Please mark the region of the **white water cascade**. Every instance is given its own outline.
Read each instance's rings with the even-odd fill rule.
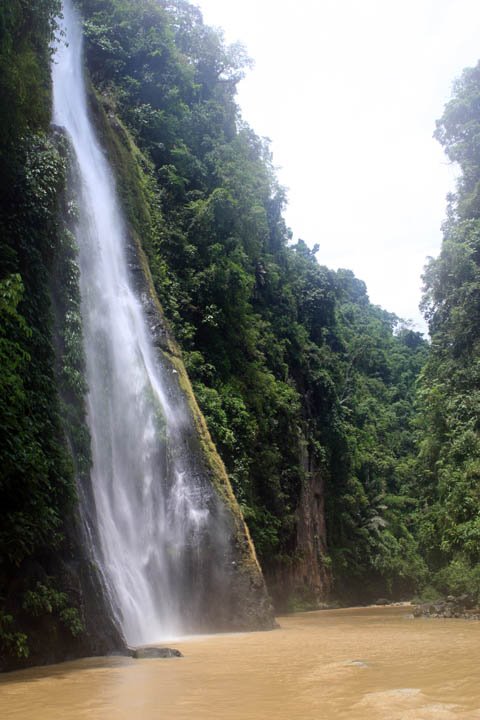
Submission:
[[[77,201],[79,217],[76,231],[79,253],[81,302],[88,388],[87,412],[92,444],[92,485],[93,507],[89,531],[92,555],[102,573],[112,608],[128,643],[137,645],[171,637],[184,631],[184,595],[192,592],[192,576],[201,571],[195,566],[201,544],[211,531],[211,494],[194,478],[184,440],[186,420],[184,407],[178,403],[170,366],[162,366],[154,349],[140,300],[134,292],[127,262],[127,230],[117,198],[114,179],[89,117],[83,69],[82,29],[80,19],[70,0],[65,0],[63,11],[64,39],[58,43],[53,64],[54,123],[65,129],[73,147],[78,169]]]

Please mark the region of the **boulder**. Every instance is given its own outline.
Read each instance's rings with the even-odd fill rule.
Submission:
[[[182,653],[177,649],[165,647],[139,647],[133,649],[131,655],[135,659],[165,658],[178,657],[183,657]]]

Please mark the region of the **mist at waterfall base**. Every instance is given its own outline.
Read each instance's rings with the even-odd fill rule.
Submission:
[[[222,559],[228,554],[227,535],[213,490],[200,478],[191,459],[189,417],[173,369],[155,352],[139,294],[134,291],[127,258],[128,233],[117,196],[113,177],[89,116],[83,66],[82,22],[69,0],[64,3],[62,27],[65,34],[57,46],[53,63],[53,122],[67,131],[76,161],[76,202],[79,214],[75,232],[79,250],[81,304],[88,390],[87,411],[92,453],[91,508],[85,498],[88,494],[79,489],[81,509],[92,558],[100,570],[114,615],[130,646],[156,642],[195,630],[204,573],[221,572]],[[210,568],[204,568],[206,555],[210,557]]]

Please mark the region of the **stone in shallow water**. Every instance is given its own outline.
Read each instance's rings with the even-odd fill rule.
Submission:
[[[182,653],[178,650],[173,648],[163,647],[140,647],[132,650],[132,657],[136,659],[155,658],[160,658],[183,657]]]

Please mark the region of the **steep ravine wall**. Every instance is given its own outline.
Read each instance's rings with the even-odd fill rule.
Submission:
[[[148,257],[149,243],[158,210],[154,206],[151,179],[148,174],[148,164],[118,116],[111,98],[98,93],[91,86],[90,93],[92,112],[116,174],[119,192],[130,221],[129,262],[157,347],[177,373],[177,379],[188,402],[197,433],[197,446],[206,463],[211,482],[232,512],[238,548],[236,552],[249,570],[255,593],[260,596],[265,592],[263,582],[258,577],[258,561],[223,464],[215,448],[196,400],[181,358],[181,351],[172,336],[156,294]],[[267,585],[277,611],[318,606],[328,599],[333,584],[327,560],[324,484],[322,472],[307,449],[308,443],[304,437],[298,448],[299,462],[305,478],[300,492],[296,514],[296,533],[294,554],[285,563],[279,562],[264,567]],[[246,597],[243,580],[239,596]],[[244,608],[252,618],[256,610]]]
[[[306,442],[301,442],[299,449],[300,461],[304,474],[295,520],[295,548],[286,562],[278,562],[266,571],[266,579],[276,610],[280,612],[310,609],[322,606],[329,598],[332,588],[332,575],[328,561],[326,520],[325,513],[325,481],[322,468],[318,467],[308,450]]]
[[[147,190],[149,180],[142,167],[144,160],[127,131],[110,107],[91,88],[90,97],[92,111],[99,133],[115,173],[118,188],[128,223],[127,257],[134,285],[141,300],[153,341],[163,366],[167,368],[170,379],[169,392],[190,420],[184,451],[193,459],[194,470],[213,490],[210,511],[228,535],[227,552],[216,557],[212,545],[213,559],[205,557],[201,562],[204,568],[204,577],[196,580],[196,619],[191,629],[214,630],[243,630],[266,629],[274,626],[273,611],[264,580],[248,530],[233,492],[223,463],[218,454],[196,400],[181,356],[181,352],[170,331],[156,293],[144,247],[152,233],[153,216],[156,211]]]
[[[75,242],[68,228],[75,213],[69,176],[73,170],[68,143],[62,131],[52,127],[47,146],[62,178],[53,192],[52,211],[57,218],[50,228],[50,246],[49,261],[40,274],[48,308],[48,322],[39,328],[32,323],[34,330],[48,348],[49,384],[59,419],[58,433],[68,466],[59,468],[59,477],[49,485],[51,515],[59,513],[58,538],[32,548],[27,557],[13,569],[1,559],[0,583],[2,590],[2,611],[0,615],[0,671],[8,671],[35,665],[43,665],[82,657],[124,652],[126,648],[121,633],[112,620],[98,571],[88,554],[84,527],[78,508],[78,495],[86,490],[90,467],[89,436],[85,420],[84,398],[86,387],[82,378],[83,360],[79,302],[78,271]],[[57,507],[55,503],[61,485],[71,487],[71,501]],[[44,405],[41,410],[45,424],[51,423],[48,406]],[[37,372],[33,357],[29,368],[32,373]],[[29,498],[24,500],[24,517],[28,510]],[[32,532],[25,520],[24,533]],[[38,515],[48,510],[37,506]]]
[[[148,179],[142,170],[140,153],[121,124],[113,114],[107,114],[92,90],[91,105],[104,145],[114,168],[129,226],[128,260],[135,285],[140,295],[155,345],[163,363],[171,370],[171,392],[178,397],[191,421],[185,449],[194,456],[196,469],[212,488],[210,511],[228,533],[227,553],[215,556],[213,537],[211,557],[203,559],[204,576],[196,578],[195,615],[190,630],[204,631],[269,629],[274,627],[273,609],[251,539],[222,462],[216,450],[194,396],[178,347],[170,333],[155,291],[143,242],[147,244],[152,222],[146,190]],[[78,503],[62,518],[64,539],[58,550],[23,564],[21,572],[6,588],[5,608],[18,607],[24,592],[25,578],[42,584],[53,579],[60,594],[65,594],[67,608],[47,607],[49,601],[32,615],[17,612],[20,628],[28,637],[29,657],[19,656],[14,652],[0,653],[0,672],[78,658],[126,652],[126,643],[113,619],[100,573],[88,553],[85,522],[81,519]],[[75,219],[73,188],[75,181],[75,167],[61,128],[52,128],[51,141],[64,161],[69,178],[58,200],[58,234],[51,244],[55,247],[48,279],[52,305],[51,342],[56,352],[56,381],[64,423],[65,441],[73,462],[77,483],[77,492],[88,515],[91,510],[89,435],[85,420],[85,385],[82,377],[84,360],[80,349],[81,341],[78,276],[75,243],[71,229]],[[74,613],[76,626],[64,616],[66,611]]]

